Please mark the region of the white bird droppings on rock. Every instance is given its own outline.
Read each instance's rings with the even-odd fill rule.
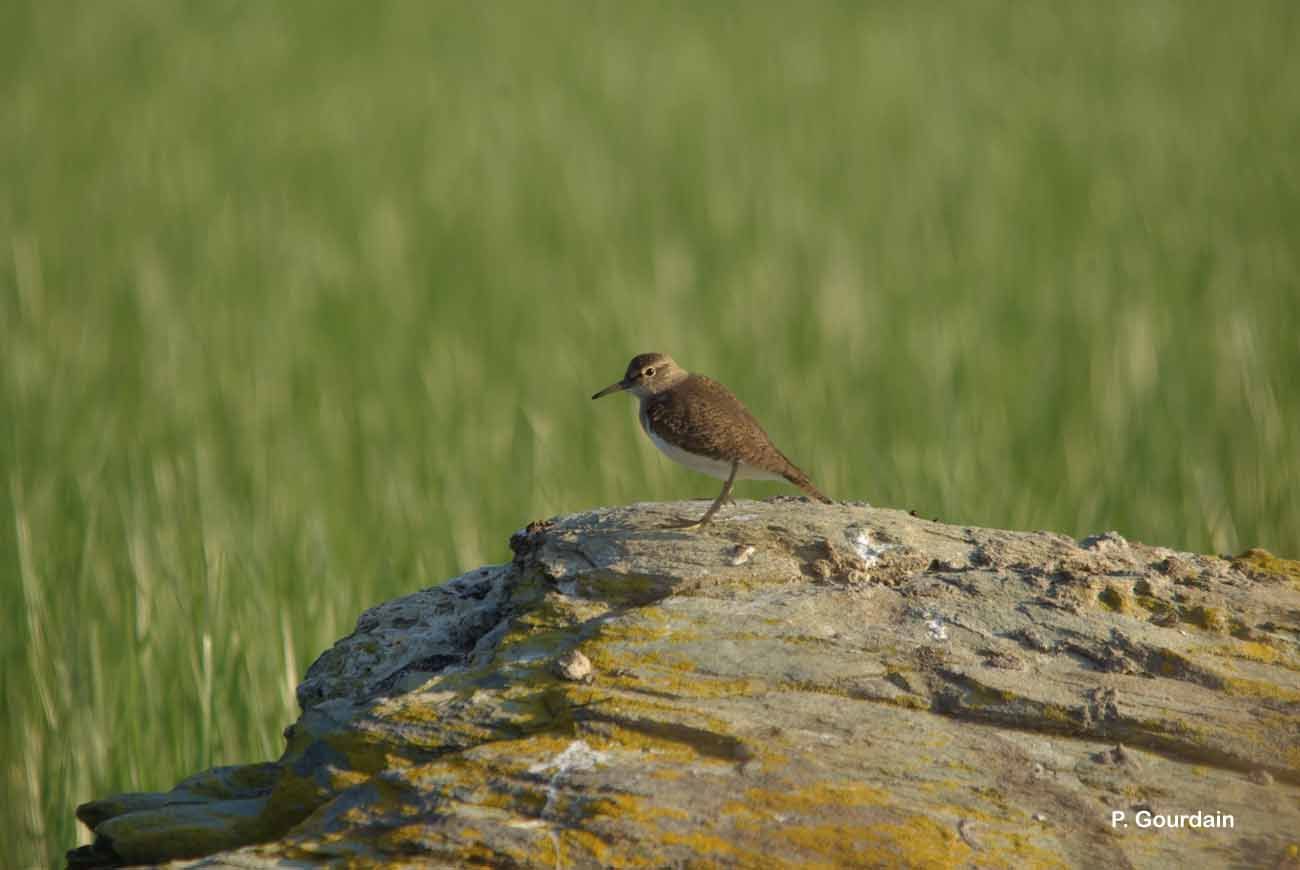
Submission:
[[[755,547],[751,545],[737,545],[734,550],[729,562],[730,566],[740,566],[746,563],[752,556],[755,552]]]
[[[925,623],[931,639],[937,641],[947,640],[948,636],[945,624],[940,616],[935,614]]]
[[[885,553],[897,546],[873,540],[870,531],[864,528],[856,527],[851,527],[846,530],[846,536],[858,557],[862,560],[867,568],[874,567]]]
[[[584,740],[574,740],[561,753],[550,760],[532,765],[528,768],[530,773],[540,773],[553,769],[557,770],[556,777],[575,771],[591,770],[608,760],[608,753],[593,750]]]
[[[556,771],[550,778],[546,789],[547,799],[540,815],[545,819],[552,809],[558,797],[558,786],[571,773],[592,770],[608,760],[608,754],[594,750],[583,740],[577,740],[570,743],[559,755],[548,761],[532,765],[527,769],[531,773],[543,773],[549,770]]]

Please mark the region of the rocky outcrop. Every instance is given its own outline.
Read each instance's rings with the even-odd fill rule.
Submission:
[[[1300,864],[1300,564],[1254,550],[1229,560],[1130,543],[1113,533],[1077,541],[1064,536],[946,525],[864,505],[741,501],[705,532],[663,528],[670,520],[699,513],[699,504],[645,504],[578,514],[531,525],[512,539],[513,563],[482,568],[363,613],[356,630],[313,663],[298,691],[303,711],[278,762],[203,772],[166,793],[112,797],[77,809],[97,841],[70,854],[72,864],[152,863],[188,858],[184,866],[287,866],[320,861],[446,866],[1127,866]],[[1142,827],[1146,817],[1183,827]]]

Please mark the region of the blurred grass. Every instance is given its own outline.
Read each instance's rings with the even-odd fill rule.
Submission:
[[[73,805],[114,791],[163,788],[205,766],[275,757],[301,670],[369,605],[507,555],[507,535],[533,518],[609,503],[713,495],[717,484],[668,465],[637,432],[630,402],[589,403],[637,351],[661,350],[730,384],[825,491],[961,523],[1122,534],[1174,547],[1223,553],[1255,545],[1300,554],[1300,162],[1300,8],[1288,0],[1234,6],[1173,2],[901,4],[746,5],[639,4],[181,4],[133,0],[110,4],[8,3],[0,13],[0,631],[4,803],[0,837],[16,866],[53,864],[79,837]],[[788,491],[749,482],[742,497]]]

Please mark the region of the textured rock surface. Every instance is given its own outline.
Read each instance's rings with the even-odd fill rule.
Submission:
[[[120,796],[83,805],[77,815],[98,834],[96,844],[70,854],[81,864],[198,859],[188,866],[296,866],[313,862],[550,867],[730,865],[1099,866],[1287,866],[1300,863],[1300,564],[1253,550],[1231,561],[1128,543],[1114,533],[1089,539],[943,525],[895,511],[779,499],[737,504],[704,533],[663,529],[666,521],[700,512],[699,504],[640,505],[589,512],[534,525],[511,540],[516,559],[376,607],[311,667],[298,692],[304,710],[276,763],[214,770],[186,780],[170,793]],[[1141,809],[1161,814],[1222,813],[1234,816],[1233,829],[1140,830],[1135,815]],[[1112,811],[1125,812],[1129,827],[1111,827]]]

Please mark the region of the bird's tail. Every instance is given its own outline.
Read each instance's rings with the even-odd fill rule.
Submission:
[[[794,465],[790,464],[788,470],[783,473],[784,478],[818,501],[827,504],[832,504],[833,500],[829,498],[817,489],[808,476]]]

